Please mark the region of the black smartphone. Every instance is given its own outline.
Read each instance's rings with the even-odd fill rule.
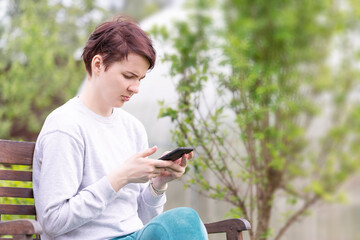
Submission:
[[[191,147],[180,147],[178,148],[177,148],[163,156],[158,159],[163,160],[168,160],[173,161],[179,159],[184,154],[189,153],[193,151],[193,148]]]

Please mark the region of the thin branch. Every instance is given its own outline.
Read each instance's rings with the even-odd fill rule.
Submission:
[[[302,208],[301,208],[295,213],[292,216],[285,224],[283,227],[281,227],[278,233],[274,239],[275,240],[279,240],[289,227],[296,221],[300,218],[302,214],[319,200],[319,197],[315,196],[313,198],[306,202],[305,203]]]
[[[305,197],[300,195],[300,194],[295,191],[291,189],[290,189],[284,185],[284,183],[280,186],[280,190],[281,189],[287,193],[291,195],[296,197],[297,198],[305,200]]]

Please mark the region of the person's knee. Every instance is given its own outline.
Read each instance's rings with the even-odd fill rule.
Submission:
[[[182,207],[174,209],[177,210],[177,214],[188,217],[189,218],[195,219],[199,219],[200,221],[200,218],[198,214],[194,209],[187,207]]]
[[[203,224],[198,214],[194,209],[187,207],[180,207],[169,211],[168,214],[170,215],[168,219],[170,223],[171,222],[176,223],[177,226],[181,226],[184,228],[198,228]]]
[[[198,216],[197,212],[193,209],[189,207],[179,207],[168,211],[168,212],[172,212],[171,211],[180,213],[190,215]]]
[[[169,239],[176,240],[181,239],[198,240],[207,239],[207,233],[205,228],[198,214],[194,209],[187,207],[179,207],[181,208],[176,208],[163,213],[155,218],[143,229],[139,239]]]
[[[172,229],[172,231],[177,232],[179,228],[183,230],[182,231],[186,232],[183,239],[207,239],[207,232],[205,227],[197,212],[193,209],[188,207],[180,207],[182,208],[178,208],[174,209],[173,216],[173,217],[177,219],[173,221],[176,225],[176,229]]]
[[[164,213],[169,216],[167,217],[178,219],[176,220],[187,219],[199,219],[200,221],[200,218],[198,214],[194,209],[187,207],[178,207],[180,208],[175,208]]]

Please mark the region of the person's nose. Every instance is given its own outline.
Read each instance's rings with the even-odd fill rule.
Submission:
[[[140,81],[134,81],[130,86],[129,84],[128,90],[133,93],[136,94],[139,92]]]

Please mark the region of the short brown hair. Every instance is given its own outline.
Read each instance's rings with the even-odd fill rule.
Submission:
[[[103,57],[103,63],[105,67],[105,71],[113,62],[120,61],[127,57],[129,53],[134,53],[145,57],[150,63],[149,69],[153,69],[156,58],[156,53],[151,40],[145,32],[131,19],[127,17],[120,16],[115,18],[114,20],[105,22],[99,25],[90,36],[84,48],[82,56],[85,66],[87,72],[91,75],[92,70],[91,67],[91,62],[94,56],[98,54]]]

